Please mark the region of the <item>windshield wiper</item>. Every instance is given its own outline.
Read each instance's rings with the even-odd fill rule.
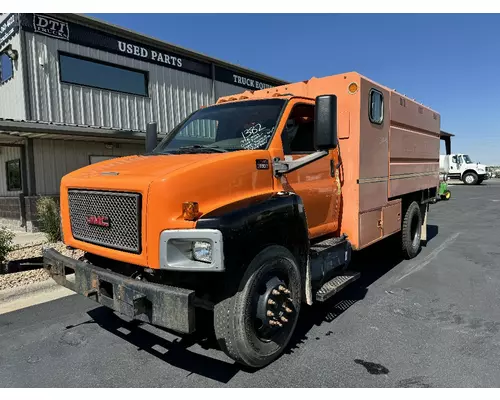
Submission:
[[[196,145],[184,146],[179,147],[179,149],[196,149],[200,148],[205,149],[209,149],[213,150],[217,152],[228,152],[228,150],[218,147],[220,146],[214,145],[206,145],[194,144]]]

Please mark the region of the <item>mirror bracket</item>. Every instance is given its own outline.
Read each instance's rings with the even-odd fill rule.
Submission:
[[[282,161],[278,158],[273,159],[273,169],[275,177],[278,177],[290,172],[294,171],[328,155],[329,152],[325,150],[321,151],[317,151],[313,153],[292,161]]]

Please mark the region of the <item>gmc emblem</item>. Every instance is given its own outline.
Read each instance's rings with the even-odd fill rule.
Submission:
[[[90,216],[86,216],[86,220],[89,225],[94,225],[104,227],[109,227],[110,225],[109,218],[105,216],[98,216],[92,215]]]

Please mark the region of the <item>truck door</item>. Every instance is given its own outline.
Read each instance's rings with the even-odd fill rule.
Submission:
[[[337,181],[335,177],[334,158],[332,150],[329,155],[284,176],[288,184],[294,192],[301,196],[304,203],[309,229],[309,234],[311,238],[317,237],[335,231],[338,227],[338,217],[339,197],[337,193]],[[285,159],[296,159],[314,152],[314,104],[297,101],[288,115],[285,126],[282,132],[282,140]]]
[[[461,156],[459,155],[453,154],[455,155],[451,155],[445,156],[449,158],[449,169],[448,176],[452,179],[461,179],[461,167],[462,165],[461,160]]]

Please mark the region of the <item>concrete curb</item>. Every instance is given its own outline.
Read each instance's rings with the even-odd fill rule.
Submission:
[[[5,289],[0,291],[0,302],[4,302],[14,300],[20,297],[46,291],[49,291],[58,287],[59,285],[51,278],[44,281],[20,286],[15,288]]]

